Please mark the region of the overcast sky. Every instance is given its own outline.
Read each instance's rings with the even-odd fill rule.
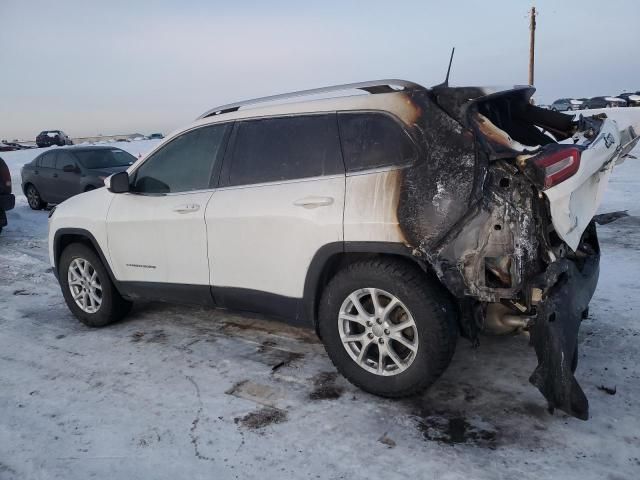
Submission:
[[[451,46],[457,47],[450,81],[457,85],[502,85],[527,83],[528,59],[528,13],[532,0],[368,1],[364,2],[332,1],[180,1],[0,0],[0,138],[32,139],[42,129],[62,129],[72,136],[103,134],[167,132],[186,123],[213,106],[237,100],[327,85],[382,78],[404,78],[429,86],[443,81]],[[546,103],[563,96],[588,96],[617,94],[624,90],[640,90],[638,3],[633,0],[539,0],[534,2],[539,10],[536,51],[536,82],[538,103]]]

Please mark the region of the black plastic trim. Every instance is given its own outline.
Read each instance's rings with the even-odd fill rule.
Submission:
[[[334,242],[323,246],[315,254],[308,269],[305,281],[303,297],[297,317],[297,321],[317,329],[317,298],[320,292],[319,288],[325,285],[320,285],[326,267],[334,256],[343,254],[356,253],[364,253],[402,256],[420,265],[423,270],[427,268],[425,263],[413,255],[410,247],[398,242],[380,242],[372,241],[368,242],[360,241],[356,242],[348,241],[346,242]]]
[[[263,291],[233,287],[210,287],[216,306],[237,311],[256,313],[281,319],[292,325],[310,327],[309,323],[304,321],[298,314],[300,304],[303,299],[285,296]]]
[[[118,283],[118,289],[122,296],[130,300],[136,300],[140,299],[179,304],[188,304],[208,306],[216,306],[209,285],[197,285],[156,282],[124,281]]]
[[[10,193],[11,194],[4,194],[0,195],[0,209],[6,211],[13,209],[15,206],[15,198],[14,194]]]
[[[84,237],[85,239],[90,241],[93,247],[98,254],[112,281],[120,293],[119,284],[99,244],[93,235],[88,231],[84,229],[74,228],[61,228],[55,232],[53,245],[54,263],[54,273],[57,279],[58,277],[58,270],[60,257],[62,253],[62,249],[60,247],[60,239],[65,235],[74,235]]]

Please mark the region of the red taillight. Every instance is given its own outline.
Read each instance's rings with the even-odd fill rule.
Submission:
[[[540,169],[544,179],[544,188],[549,188],[558,184],[569,178],[575,174],[579,168],[581,152],[580,149],[573,147],[568,147],[556,151],[535,160],[535,165]]]

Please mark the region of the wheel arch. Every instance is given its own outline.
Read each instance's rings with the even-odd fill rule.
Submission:
[[[303,301],[298,315],[306,319],[306,323],[312,325],[318,336],[318,311],[319,301],[325,286],[337,272],[353,262],[367,259],[384,257],[396,261],[410,263],[418,267],[427,275],[431,277],[441,285],[440,281],[431,269],[430,265],[413,255],[411,249],[404,244],[393,242],[374,242],[334,242],[321,247],[314,256],[308,268],[304,286]]]
[[[108,273],[111,280],[118,291],[120,292],[120,288],[111,268],[98,242],[90,232],[84,229],[74,228],[63,228],[56,231],[54,235],[53,247],[54,263],[54,272],[58,277],[59,273],[59,264],[62,253],[66,247],[74,243],[81,243],[86,245],[96,252]]]

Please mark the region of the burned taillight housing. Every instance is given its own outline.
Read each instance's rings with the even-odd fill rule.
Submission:
[[[545,189],[552,187],[564,181],[574,175],[578,170],[580,165],[581,149],[573,146],[568,147],[562,147],[533,159],[533,163],[536,167],[538,180],[541,187]]]

